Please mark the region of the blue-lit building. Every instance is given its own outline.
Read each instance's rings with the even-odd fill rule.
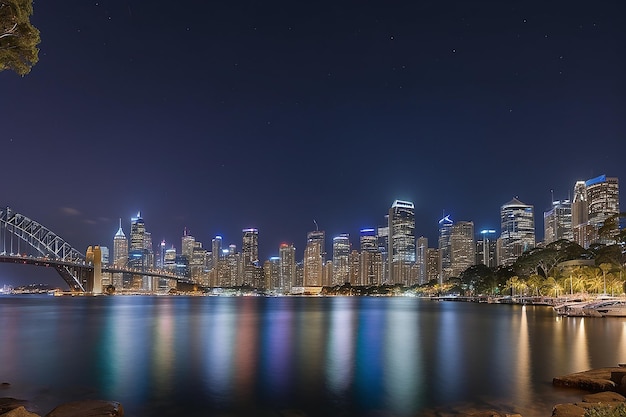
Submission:
[[[439,284],[441,284],[449,279],[452,275],[452,265],[451,242],[451,238],[453,222],[450,217],[450,215],[446,215],[438,221],[439,231],[438,241],[439,257],[439,274],[438,278]]]

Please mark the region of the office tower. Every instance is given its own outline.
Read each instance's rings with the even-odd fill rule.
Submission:
[[[259,245],[258,241],[259,235],[258,229],[254,228],[248,228],[242,230],[242,242],[243,240],[242,249],[242,253],[244,265],[253,265],[259,263],[259,258],[258,249]]]
[[[374,285],[383,285],[383,273],[384,265],[381,253],[377,250],[375,251],[362,251],[360,254],[360,265],[359,269],[360,275],[360,283],[367,286]]]
[[[570,200],[557,201],[552,201],[552,208],[544,213],[544,244],[549,244],[558,240],[565,239],[571,241],[573,240],[572,215],[572,204]]]
[[[587,193],[586,186],[584,181],[576,181],[574,188],[574,196],[572,202],[572,221],[572,228],[573,240],[582,247],[588,248],[591,239],[588,235],[591,230],[588,224],[589,216],[589,208],[587,198]]]
[[[214,267],[217,267],[218,262],[217,261],[222,258],[223,258],[223,252],[222,245],[223,240],[221,236],[215,236],[215,237],[212,241],[212,251],[214,259]]]
[[[193,255],[193,250],[196,242],[194,237],[189,234],[187,228],[185,228],[183,235],[181,239],[181,255],[185,256],[190,262]]]
[[[415,226],[414,203],[407,201],[395,200],[389,211],[388,224],[389,230],[388,234],[389,242],[388,256],[390,279],[390,283],[397,284],[408,285],[410,278],[410,266],[415,263],[416,258],[415,237],[414,230]]]
[[[382,280],[380,285],[390,283],[389,270],[389,258],[388,254],[389,246],[389,225],[388,227],[389,214],[385,215],[386,222],[386,226],[381,226],[377,228],[377,234],[378,250],[381,255],[382,260],[383,264],[382,275]]]
[[[295,280],[296,270],[295,247],[291,244],[282,243],[279,248],[279,260],[280,266],[279,287],[279,291],[286,294],[291,292],[291,288]]]
[[[499,265],[512,265],[519,256],[526,251],[535,248],[534,210],[532,205],[528,205],[515,198],[503,205],[500,212],[501,222],[501,234],[498,243],[498,250],[497,257]]]
[[[176,269],[176,257],[177,255],[176,250],[173,246],[170,248],[165,250],[164,259],[164,269],[169,272],[174,273]]]
[[[331,285],[341,285],[349,281],[349,261],[350,247],[349,234],[341,234],[338,236],[333,238],[333,276]]]
[[[144,234],[144,264],[147,269],[153,268],[155,263],[154,260],[154,254],[152,238],[151,233],[146,231]]]
[[[159,245],[159,253],[157,263],[157,268],[162,269],[164,269],[165,263],[166,242],[163,239]]]
[[[325,244],[325,231],[321,230],[314,230],[316,231],[311,231],[307,233],[307,244],[313,242],[319,242],[322,259],[322,263],[326,261],[327,254]]]
[[[449,279],[452,275],[451,246],[451,242],[450,240],[453,222],[450,218],[450,215],[446,215],[438,221],[439,227],[438,247],[439,253],[439,265],[438,282],[441,284]]]
[[[270,292],[275,292],[280,290],[280,257],[270,257],[264,264],[263,270],[264,270],[265,281],[265,285],[266,289]]]
[[[600,229],[608,218],[619,214],[619,194],[618,179],[615,177],[608,177],[605,175],[601,175],[585,182],[588,205],[588,222],[593,228],[596,233],[596,241],[600,243],[611,244],[615,242],[613,238],[618,231],[618,222],[608,230],[600,236]]]
[[[307,244],[305,248],[303,263],[303,287],[322,286],[323,284],[323,260],[321,242],[316,239],[310,239],[310,232]]]
[[[440,273],[440,269],[439,250],[435,248],[428,248],[427,254],[428,256],[427,269],[427,273],[428,283],[435,282],[439,281]]]
[[[494,267],[497,265],[496,260],[496,231],[492,229],[485,229],[480,232],[480,240],[476,242],[476,264],[481,264],[485,265],[489,267]]]
[[[365,228],[360,230],[360,248],[361,252],[366,251],[373,252],[378,250],[378,238],[376,233],[376,229],[372,228]]]
[[[470,221],[458,221],[452,227],[450,237],[450,242],[451,264],[452,276],[458,277],[469,267],[475,264],[474,224]]]
[[[361,281],[361,276],[360,253],[356,250],[351,250],[349,256],[349,265],[348,282],[352,285],[359,286],[364,284]]]
[[[121,220],[120,218],[119,224],[119,228],[117,232],[114,237],[113,246],[113,266],[120,268],[124,268],[127,266],[129,249],[128,246],[128,242],[122,228]]]
[[[129,251],[129,259],[128,263],[131,268],[142,270],[144,267],[145,257],[145,253],[144,249],[145,245],[145,223],[139,211],[136,217],[131,218],[130,246]]]
[[[428,238],[422,236],[417,239],[416,261],[418,268],[417,284],[421,285],[428,284]]]

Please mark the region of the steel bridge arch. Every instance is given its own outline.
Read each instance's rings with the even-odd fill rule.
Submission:
[[[6,239],[16,237],[26,243],[43,257],[48,257],[52,259],[75,263],[85,263],[85,255],[75,249],[63,239],[47,228],[39,223],[7,207],[2,207],[0,210],[0,227],[3,249],[6,253]],[[80,291],[86,291],[79,277],[79,273],[72,267],[65,265],[60,265],[56,269],[70,287]]]

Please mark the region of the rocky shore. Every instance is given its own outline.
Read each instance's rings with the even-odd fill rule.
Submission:
[[[590,392],[582,397],[580,402],[562,404],[558,404],[553,407],[551,417],[584,417],[585,413],[593,409],[598,410],[594,416],[610,416],[600,413],[606,409],[620,410],[620,413],[615,413],[615,417],[626,415],[626,364],[621,364],[617,367],[603,368],[580,372],[553,378],[553,385],[563,387],[574,388]],[[43,417],[116,417],[125,415],[122,405],[116,401],[93,400],[85,400],[61,404]],[[42,417],[27,410],[28,401],[6,397],[0,397],[0,417]],[[520,414],[491,410],[470,410],[454,414],[460,417],[524,417]],[[281,413],[277,416],[288,417],[294,413]],[[9,383],[1,383],[4,388],[9,387]],[[304,416],[300,413],[295,413],[299,416]],[[545,410],[548,417],[549,410]]]

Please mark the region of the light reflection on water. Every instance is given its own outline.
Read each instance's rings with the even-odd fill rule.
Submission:
[[[602,319],[556,318],[552,310],[545,307],[436,302],[411,298],[374,298],[140,297],[58,297],[16,296],[0,298],[0,379],[13,385],[1,395],[28,398],[41,415],[62,402],[84,398],[101,398],[121,401],[128,417],[161,416],[249,415],[286,409],[296,409],[308,416],[418,416],[433,410],[446,411],[468,408],[491,408],[522,413],[525,417],[548,415],[554,403],[579,400],[580,392],[552,388],[552,377],[598,367],[613,366],[626,360],[626,320],[618,318]]]

